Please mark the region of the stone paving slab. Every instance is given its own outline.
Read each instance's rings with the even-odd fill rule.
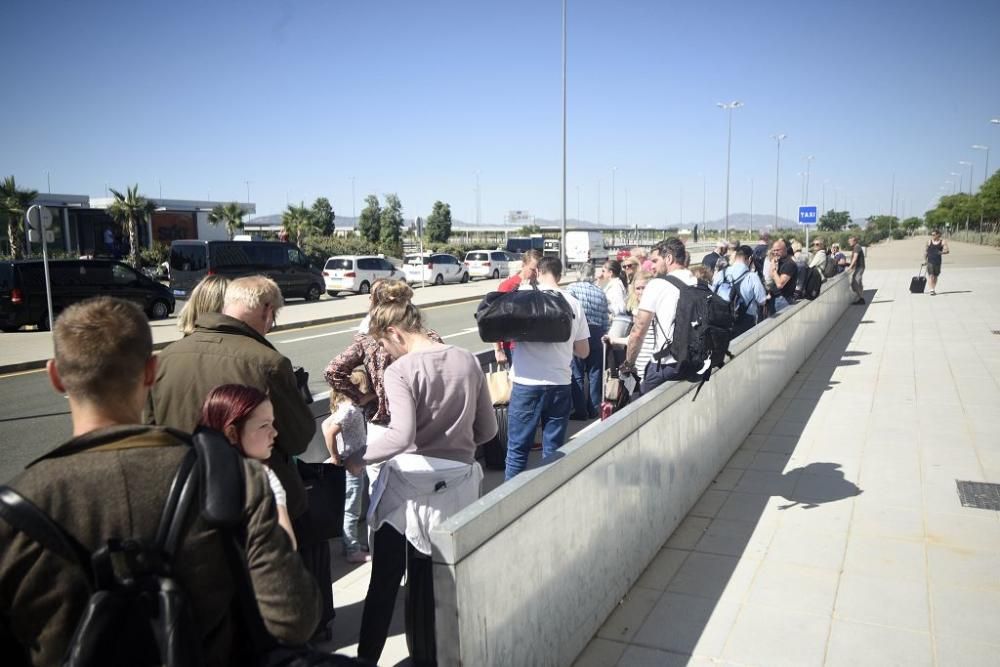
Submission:
[[[1000,483],[1000,277],[1000,251],[955,243],[946,259],[937,296],[909,294],[908,285],[919,264],[923,239],[908,239],[872,249],[865,281],[869,305],[851,308],[781,394],[575,664],[588,667],[644,665],[997,665],[1000,652],[1000,512],[961,506],[955,480]]]

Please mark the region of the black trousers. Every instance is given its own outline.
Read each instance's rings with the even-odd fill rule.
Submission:
[[[378,662],[385,644],[394,609],[397,592],[404,573],[408,573],[405,591],[404,612],[407,645],[413,664],[422,667],[436,664],[432,560],[419,552],[392,525],[384,524],[375,534],[373,540],[371,577],[363,611],[358,650],[358,657],[374,664]]]
[[[328,540],[306,544],[299,544],[298,551],[305,567],[315,579],[320,590],[322,603],[321,618],[317,631],[322,633],[334,618],[335,613],[332,588],[331,561]],[[297,522],[293,520],[293,530]],[[296,529],[296,535],[300,534]]]

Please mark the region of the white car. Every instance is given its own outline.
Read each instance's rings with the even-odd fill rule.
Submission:
[[[408,283],[413,284],[422,282],[437,285],[448,283],[465,283],[470,279],[470,275],[463,263],[452,255],[441,253],[408,254],[404,259],[403,269]]]
[[[349,291],[361,294],[368,294],[373,283],[379,279],[394,279],[405,280],[405,275],[383,256],[357,256],[350,255],[331,257],[327,260],[322,273],[324,278],[326,291],[329,296],[335,296],[342,291]]]
[[[494,278],[509,277],[511,269],[511,264],[514,260],[507,252],[500,250],[476,250],[467,252],[464,263],[470,277]]]

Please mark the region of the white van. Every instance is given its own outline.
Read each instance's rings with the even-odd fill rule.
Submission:
[[[608,251],[604,246],[603,235],[601,231],[574,230],[566,232],[566,261],[568,266],[572,266],[587,263],[602,263],[608,259]]]

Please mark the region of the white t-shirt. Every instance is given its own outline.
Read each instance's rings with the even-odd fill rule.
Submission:
[[[571,381],[571,365],[573,357],[573,346],[575,341],[588,340],[590,336],[590,330],[581,305],[578,300],[565,290],[560,289],[551,291],[557,291],[565,298],[572,308],[574,317],[570,339],[565,342],[550,343],[530,342],[518,342],[513,353],[513,365],[511,371],[515,383],[526,385],[569,385]],[[531,284],[523,284],[519,289],[532,289]]]
[[[665,279],[654,279],[649,281],[639,302],[639,309],[645,311],[653,313],[655,317],[649,326],[654,328],[655,344],[655,352],[662,348],[663,344],[668,340],[673,338],[674,327],[676,312],[680,294],[678,288]],[[687,285],[694,286],[698,281],[688,269],[682,269],[669,274],[680,280]],[[677,362],[671,355],[666,355],[659,362],[663,364],[669,364]]]
[[[277,476],[270,467],[264,466],[271,491],[275,499],[276,505],[281,506],[287,506],[287,496],[282,484]]]

